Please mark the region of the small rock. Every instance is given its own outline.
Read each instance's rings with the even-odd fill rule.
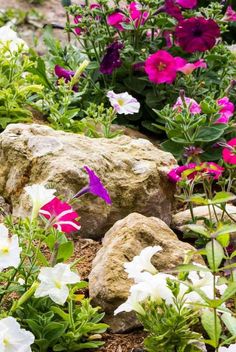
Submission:
[[[164,249],[153,257],[153,263],[159,271],[164,271],[173,268],[177,265],[183,263],[185,251],[194,249],[191,245],[180,241],[175,234],[164,222],[157,218],[153,217],[147,217],[137,213],[132,213],[125,218],[115,223],[113,227],[107,232],[103,240],[103,246],[98,252],[93,262],[92,270],[89,276],[89,286],[90,296],[95,304],[101,306],[106,313],[105,321],[109,324],[113,332],[124,332],[133,329],[139,325],[134,313],[121,313],[114,317],[113,313],[116,308],[127,299],[133,281],[128,279],[123,266],[124,263],[132,260],[134,256],[138,255],[145,247],[150,246],[159,245]],[[194,259],[201,262],[201,256]]]
[[[171,228],[176,229],[180,231],[184,231],[185,227],[184,225],[189,224],[187,223],[192,223],[192,219],[191,214],[189,209],[187,209],[187,210],[179,212],[172,216]],[[209,213],[208,206],[198,206],[193,208],[193,212],[195,217],[198,218],[204,217],[209,219]],[[236,222],[236,206],[230,205],[226,205],[226,210],[235,220]],[[220,218],[222,214],[222,210],[218,208],[215,207],[216,215]],[[227,220],[230,218],[225,214],[223,219]],[[211,209],[213,211],[211,211],[213,219],[215,219],[215,216],[213,210]],[[199,222],[201,221],[203,220],[199,220]]]

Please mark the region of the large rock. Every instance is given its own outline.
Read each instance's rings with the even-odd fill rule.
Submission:
[[[172,216],[171,227],[180,231],[184,231],[186,227],[186,224],[192,223],[192,218],[191,213],[189,209],[186,209],[186,210],[178,212]],[[209,219],[209,210],[208,206],[198,206],[193,208],[193,212],[194,216],[197,220],[198,223],[203,221],[202,218],[206,218]],[[222,210],[219,208],[215,207],[215,211],[210,205],[211,215],[211,216],[214,221],[221,218],[222,214]],[[231,205],[227,204],[226,206],[226,210],[229,215],[236,221],[236,206]],[[230,219],[228,215],[224,212],[224,220],[228,220]],[[217,215],[217,219],[216,218]]]
[[[92,139],[81,135],[57,131],[47,126],[41,125],[14,124],[8,126],[0,136],[0,192],[12,206],[14,216],[24,216],[28,214],[30,209],[30,202],[24,191],[24,187],[31,184],[40,183],[51,185],[57,189],[59,194],[63,195],[67,200],[87,184],[87,175],[82,168],[86,164],[98,174],[109,191],[113,202],[111,207],[105,204],[104,200],[88,195],[81,198],[79,210],[82,226],[81,235],[93,238],[99,238],[118,220],[135,211],[150,216],[157,216],[167,223],[170,223],[174,188],[168,181],[166,175],[167,171],[174,166],[176,162],[172,155],[162,151],[155,147],[148,140],[140,139],[133,139],[127,136],[122,136],[111,139]]]
[[[137,326],[137,321],[134,314],[126,313],[121,313],[114,317],[113,313],[116,308],[127,299],[132,281],[128,279],[123,266],[124,263],[132,260],[134,256],[138,255],[142,249],[148,246],[160,245],[163,249],[158,255],[154,256],[153,263],[159,271],[165,271],[174,267],[183,262],[184,257],[186,250],[193,250],[192,246],[179,240],[175,234],[164,222],[157,218],[153,217],[147,217],[137,213],[133,213],[123,219],[117,222],[114,225],[106,234],[103,240],[103,246],[98,252],[96,257],[93,262],[92,270],[89,277],[89,286],[90,296],[95,304],[99,305],[106,311],[106,320],[114,332],[124,332]],[[195,260],[201,260],[198,256]]]

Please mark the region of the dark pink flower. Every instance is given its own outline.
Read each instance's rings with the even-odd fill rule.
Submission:
[[[205,68],[206,70],[207,66],[206,62],[202,59],[199,60],[193,63],[188,63],[186,60],[186,64],[185,64],[177,70],[187,75],[192,73],[195,69],[200,68]]]
[[[123,49],[124,45],[121,43],[117,41],[107,47],[106,53],[103,58],[100,65],[100,72],[104,74],[112,74],[113,71],[118,68],[122,65],[122,62],[120,56],[120,50]]]
[[[188,170],[194,170],[197,164],[193,163],[189,163],[191,164],[182,165],[184,166],[179,166],[171,170],[167,175],[170,181],[175,183],[181,181],[182,179],[182,175],[184,171]],[[191,179],[195,176],[192,175],[194,174],[190,172],[189,177],[189,179]]]
[[[108,14],[107,21],[108,25],[109,25],[115,28],[120,31],[122,31],[124,30],[124,26],[123,28],[122,23],[126,23],[129,22],[129,19],[122,13],[118,11],[117,11],[113,13],[109,15]]]
[[[128,8],[130,15],[131,18],[134,22],[136,27],[140,26],[138,25],[142,25],[145,23],[149,16],[149,13],[146,11],[143,12],[142,10],[142,6],[140,3],[136,2],[131,2]]]
[[[177,5],[175,0],[165,0],[165,3],[162,11],[166,12],[169,15],[173,17],[178,21],[184,20],[182,19],[184,18],[183,16],[180,7],[178,6]]]
[[[107,204],[112,204],[111,199],[108,192],[102,183],[100,179],[95,173],[95,172],[88,167],[89,166],[84,166],[84,168],[87,173],[89,177],[89,182],[88,186],[86,186],[76,194],[73,198],[78,198],[81,196],[86,193],[90,193],[103,199]]]
[[[176,0],[176,3],[179,5],[184,8],[191,9],[197,6],[197,0]]]
[[[101,5],[97,3],[92,3],[91,5],[90,3],[90,8],[91,10],[97,8],[101,8]]]
[[[75,220],[78,218],[78,215],[73,209],[70,205],[65,202],[62,202],[59,198],[55,197],[50,202],[45,205],[39,210],[39,214],[46,218],[52,226],[60,231],[70,234],[68,233],[74,232],[80,230],[81,227],[78,221]]]
[[[163,83],[167,83],[170,84],[175,80],[177,72],[179,65],[177,65],[175,58],[165,50],[160,50],[155,53],[149,56],[146,61],[145,64],[145,71],[148,75],[150,81],[157,84]]]
[[[181,21],[177,26],[175,32],[175,37],[178,44],[182,49],[189,53],[193,53],[198,51],[203,52],[212,48],[215,44],[217,39],[220,35],[220,30],[218,24],[214,20],[210,19],[206,19],[203,17],[193,17]]]
[[[236,21],[236,10],[235,12],[231,6],[228,6],[226,10],[224,18],[223,18],[225,21],[232,22]]]
[[[214,176],[212,177],[216,180],[220,179],[219,178],[222,174],[224,170],[225,169],[216,163],[212,162],[204,162],[200,164],[201,168],[202,168],[202,172],[207,176],[207,175]]]
[[[59,79],[62,78],[64,79],[67,84],[71,80],[75,73],[74,71],[68,70],[58,65],[56,65],[54,69],[54,71],[56,75]]]
[[[82,17],[81,15],[77,15],[74,19],[74,23],[76,24],[80,24],[81,20],[82,22]],[[82,33],[83,29],[78,26],[79,27],[75,27],[74,29],[76,34],[79,35]]]
[[[195,114],[200,114],[201,112],[201,108],[199,104],[193,99],[186,97],[184,97],[184,100],[186,105],[189,109],[190,113],[194,115]],[[173,109],[178,110],[176,111],[181,112],[183,107],[183,101],[181,97],[178,97],[178,98],[174,106],[173,105]]]
[[[222,157],[225,162],[229,164],[236,165],[236,138],[234,138],[227,142],[227,147],[225,147],[222,151]]]
[[[231,102],[230,102],[228,97],[224,97],[222,98],[217,100],[217,104],[221,107],[219,111],[220,116],[215,122],[215,124],[227,124],[229,121],[230,117],[232,117],[234,113],[234,104]]]

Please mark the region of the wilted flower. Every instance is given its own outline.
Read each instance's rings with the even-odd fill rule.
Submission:
[[[120,58],[120,50],[123,49],[124,45],[121,43],[117,41],[115,41],[115,42],[108,46],[106,50],[106,53],[103,58],[100,65],[100,72],[104,74],[112,74],[113,71],[118,68],[122,65],[122,62]]]
[[[63,78],[66,83],[70,82],[72,78],[75,74],[75,72],[70,70],[68,70],[58,65],[56,65],[54,69],[56,75],[59,79]]]
[[[233,116],[235,108],[233,103],[229,101],[229,99],[228,97],[224,97],[222,98],[217,100],[217,104],[221,107],[219,111],[220,117],[214,122],[217,124],[221,123],[225,124],[228,123],[229,119]]]
[[[176,0],[176,3],[179,5],[184,8],[191,9],[197,6],[197,0]]]
[[[13,237],[9,237],[8,229],[2,224],[0,224],[0,271],[9,267],[13,267],[16,268],[19,266],[20,262],[20,254],[22,250],[19,246],[19,242],[17,234],[12,236]]]
[[[33,219],[37,217],[39,212],[39,209],[44,205],[53,199],[55,197],[54,193],[57,191],[54,189],[47,189],[44,185],[40,184],[36,184],[31,186],[26,186],[25,189],[26,192],[30,197],[33,205],[31,218]]]
[[[190,113],[194,115],[195,114],[200,114],[201,112],[201,108],[199,104],[193,99],[186,97],[183,98],[187,108],[189,109]],[[181,97],[178,97],[178,98],[174,106],[173,105],[173,109],[179,111],[177,112],[181,112],[184,106],[184,105],[183,101]]]
[[[34,342],[35,339],[33,334],[32,333],[21,328],[19,323],[17,322],[15,318],[11,317],[7,317],[0,320],[0,348],[1,352],[31,352],[31,348],[30,347]]]
[[[152,274],[156,274],[157,273],[157,269],[155,268],[151,262],[151,258],[152,258],[154,254],[162,250],[163,249],[159,246],[150,246],[145,248],[141,251],[139,255],[134,257],[131,262],[126,262],[124,265],[125,270],[128,274],[128,277],[134,279],[136,283],[137,282],[138,282],[143,272],[148,272]]]
[[[223,19],[224,20],[229,22],[233,22],[236,21],[236,11],[233,10],[232,6],[228,6],[226,10],[225,15]]]
[[[187,146],[189,147],[184,147],[184,152],[183,156],[186,156],[184,157],[189,158],[197,156],[200,154],[202,154],[204,151],[199,147],[191,146]]]
[[[86,193],[90,193],[103,199],[106,203],[110,204],[112,203],[108,192],[102,183],[100,179],[95,173],[95,172],[88,167],[89,166],[84,166],[84,168],[87,173],[89,177],[89,184],[80,190],[73,198],[78,198],[84,194]]]
[[[219,352],[235,352],[236,350],[236,344],[231,344],[230,346],[226,347],[222,346],[224,347],[219,347]]]
[[[9,23],[1,27],[0,28],[0,47],[7,42],[9,42],[9,48],[11,52],[17,51],[19,48],[20,47],[24,47],[22,48],[26,51],[29,49],[28,46],[25,41],[18,37],[18,35],[15,31],[11,29],[11,23]]]
[[[144,24],[148,18],[149,14],[147,11],[142,11],[142,6],[140,3],[136,2],[131,2],[128,7],[131,19],[134,21],[136,27],[137,27]]]
[[[69,293],[69,289],[67,285],[70,284],[74,284],[80,282],[81,280],[79,275],[71,271],[69,264],[59,263],[52,267],[45,267],[41,268],[38,278],[41,282],[35,292],[35,296],[36,298],[48,296],[52,299],[51,300],[60,305],[63,305],[66,301],[68,297]]]
[[[63,232],[68,233],[74,232],[80,230],[81,227],[78,221],[74,220],[78,218],[78,215],[73,209],[70,205],[65,202],[63,202],[55,196],[50,202],[46,204],[39,210],[39,214],[46,218],[52,226],[59,230]]]
[[[118,114],[126,114],[124,115],[138,113],[140,108],[140,103],[137,101],[138,100],[127,93],[128,92],[117,94],[112,91],[107,92],[107,96],[109,99],[110,103],[114,109]]]
[[[236,138],[233,138],[227,142],[227,146],[223,149],[222,153],[222,157],[225,162],[232,165],[236,165]]]
[[[76,24],[80,24],[82,20],[82,16],[81,15],[77,15],[76,17],[75,15],[74,22]],[[77,25],[74,29],[76,34],[79,35],[82,33],[83,29],[78,26],[77,28]]]
[[[194,17],[183,20],[179,23],[176,28],[175,33],[175,37],[179,46],[184,50],[189,53],[193,53],[198,51],[203,52],[211,49],[215,45],[217,37],[221,36],[220,35],[220,30],[218,24],[212,19],[206,19],[203,17]]]
[[[177,72],[181,65],[184,66],[183,65],[181,60],[181,64],[179,58],[174,57],[166,51],[164,50],[160,50],[155,53],[150,55],[147,59],[145,63],[145,70],[148,75],[150,81],[157,84],[166,83],[170,84],[175,80],[177,73]]]

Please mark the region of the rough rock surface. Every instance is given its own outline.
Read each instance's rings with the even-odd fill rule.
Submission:
[[[24,186],[38,183],[42,183],[56,188],[59,194],[68,199],[86,185],[88,178],[82,167],[86,165],[93,169],[98,174],[109,191],[113,203],[111,207],[102,200],[88,194],[81,198],[78,210],[82,223],[81,235],[92,238],[99,238],[118,220],[135,211],[150,216],[157,216],[167,223],[171,221],[171,207],[173,199],[174,186],[167,181],[166,172],[176,164],[174,157],[169,153],[164,152],[155,147],[148,140],[140,139],[133,139],[127,136],[122,136],[111,139],[92,139],[81,135],[52,130],[49,126],[40,125],[14,124],[8,126],[0,136],[0,193],[12,206],[14,215],[26,215],[30,209],[30,202],[24,191]]]
[[[182,211],[175,214],[172,217],[171,227],[174,229],[177,229],[181,231],[184,230],[185,225],[192,222],[192,219],[191,214],[189,209]],[[204,217],[209,218],[209,211],[207,206],[198,206],[193,208],[193,213],[196,218],[200,218]],[[236,221],[236,206],[230,205],[226,205],[226,210]],[[222,214],[222,210],[220,209],[215,207],[215,211],[217,216],[220,218]],[[229,218],[226,213],[224,216],[224,220],[230,219]],[[212,217],[215,219],[215,216],[213,211],[211,208]]]
[[[92,270],[89,277],[89,286],[90,296],[96,304],[100,305],[106,312],[106,320],[114,332],[123,332],[136,327],[138,323],[133,313],[121,313],[114,317],[113,313],[116,308],[127,299],[132,281],[128,279],[123,267],[124,263],[132,260],[134,256],[138,255],[142,249],[148,246],[159,245],[164,249],[153,257],[153,263],[159,271],[164,271],[170,269],[183,262],[185,251],[194,249],[190,244],[180,241],[175,234],[164,222],[157,218],[153,217],[147,217],[137,213],[133,213],[125,218],[115,223],[113,227],[107,232],[103,240],[103,246],[98,252],[93,262]],[[198,256],[195,260],[201,260]]]

